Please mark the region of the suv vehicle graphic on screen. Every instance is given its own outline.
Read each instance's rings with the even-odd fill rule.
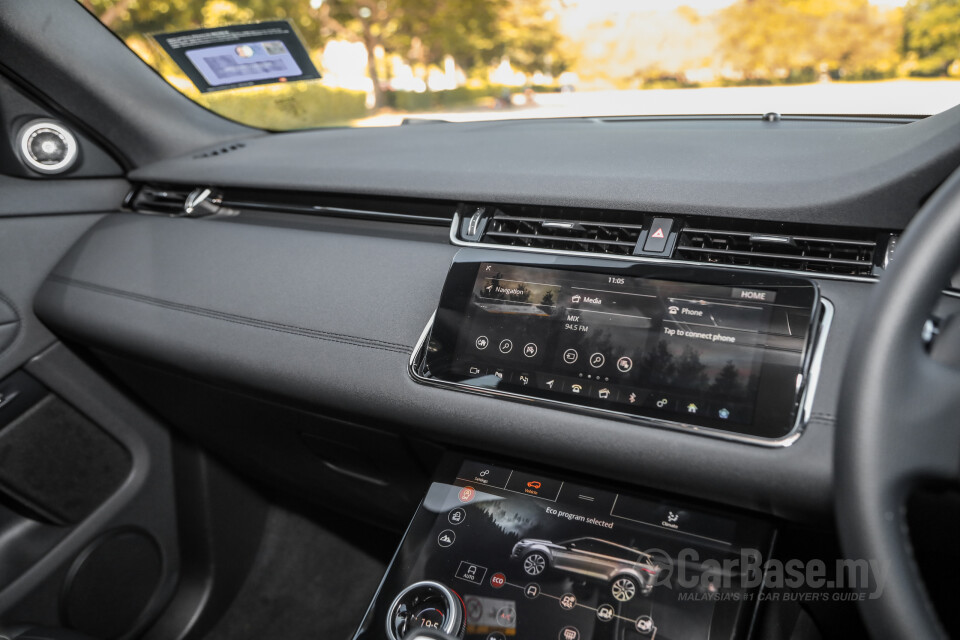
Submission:
[[[521,560],[524,572],[531,577],[540,575],[549,568],[608,582],[612,597],[621,602],[627,602],[637,594],[648,595],[652,589],[661,568],[650,554],[625,546],[592,537],[582,537],[557,543],[541,539],[522,539],[514,545],[510,558]]]

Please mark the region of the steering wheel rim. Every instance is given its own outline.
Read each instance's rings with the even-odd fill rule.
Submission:
[[[946,638],[915,562],[906,525],[906,500],[911,490],[927,481],[957,482],[960,475],[960,369],[940,363],[930,356],[920,335],[945,286],[960,265],[960,173],[958,169],[930,198],[908,227],[898,247],[896,258],[872,293],[848,355],[837,418],[834,463],[836,486],[835,510],[843,550],[847,559],[872,561],[877,569],[869,585],[859,585],[864,599],[858,602],[865,622],[873,638]]]

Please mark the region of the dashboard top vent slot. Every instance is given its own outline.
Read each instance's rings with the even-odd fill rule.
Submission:
[[[209,150],[193,156],[196,159],[221,156],[231,152],[232,151],[236,151],[245,147],[246,145],[242,142],[231,143],[231,144]]]
[[[616,221],[592,219],[591,212],[574,210],[561,217],[557,216],[558,211],[550,211],[550,216],[524,215],[513,215],[498,208],[486,222],[481,241],[487,244],[528,248],[628,256],[633,254],[643,229],[642,225]],[[526,207],[521,209],[535,209]]]
[[[681,230],[674,255],[675,259],[722,265],[735,265],[853,276],[871,276],[874,272],[877,247],[876,233],[872,239],[862,234],[860,238],[849,238],[778,234],[764,234],[741,231],[688,227]]]

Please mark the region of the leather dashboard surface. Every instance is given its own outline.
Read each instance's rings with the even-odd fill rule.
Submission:
[[[74,341],[179,371],[194,377],[324,411],[353,413],[374,427],[388,422],[407,433],[442,443],[572,467],[607,478],[724,502],[788,517],[821,518],[830,510],[833,418],[844,350],[870,284],[821,281],[822,294],[837,306],[812,419],[799,441],[783,449],[758,447],[423,386],[414,382],[407,371],[409,355],[437,304],[443,280],[456,249],[446,243],[446,230],[395,224],[340,221],[280,225],[240,220],[192,220],[120,214],[104,218],[74,246],[45,282],[35,302],[36,314],[59,334]]]
[[[132,170],[130,180],[191,185],[243,185],[247,188],[304,189],[304,185],[317,192],[603,208],[692,215],[713,215],[777,221],[903,229],[926,196],[960,163],[960,107],[906,125],[860,121],[786,120],[773,124],[754,119],[555,119],[432,124],[381,128],[325,129],[264,136],[246,141],[244,149],[219,156],[170,158]]]

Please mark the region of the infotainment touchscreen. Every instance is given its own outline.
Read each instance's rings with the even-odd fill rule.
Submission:
[[[433,627],[468,640],[686,640],[744,638],[760,594],[762,556],[768,555],[772,529],[764,522],[735,513],[722,513],[665,498],[623,493],[512,466],[467,460],[450,467],[431,487],[415,517],[358,634],[356,640],[401,640],[416,628]]]
[[[794,428],[816,307],[817,289],[807,280],[661,268],[612,272],[489,262],[455,264],[446,285],[420,373],[427,378],[648,418],[771,439],[783,437]]]

